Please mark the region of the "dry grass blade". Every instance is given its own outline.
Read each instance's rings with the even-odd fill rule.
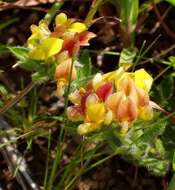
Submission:
[[[20,7],[36,6],[41,4],[52,3],[56,2],[55,0],[19,0],[17,1],[12,3],[4,2],[0,2],[0,11],[13,8]],[[60,2],[63,0],[57,0],[57,2]]]

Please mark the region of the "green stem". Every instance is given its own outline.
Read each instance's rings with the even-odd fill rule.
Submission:
[[[175,173],[174,173],[168,187],[168,190],[175,190]]]
[[[69,77],[69,81],[65,97],[64,115],[63,126],[61,126],[61,128],[58,140],[56,151],[56,155],[52,168],[51,173],[48,184],[48,188],[46,189],[51,190],[52,190],[53,183],[55,178],[57,169],[59,164],[61,160],[62,154],[62,147],[61,147],[64,137],[64,126],[65,126],[67,125],[66,111],[68,106],[68,97],[70,92],[71,82],[72,74],[74,59],[73,59],[71,67],[71,71]]]
[[[65,188],[64,190],[68,190],[73,184],[78,177],[83,174],[84,174],[90,170],[96,167],[109,159],[117,155],[118,154],[120,153],[117,151],[112,154],[99,161],[97,161],[97,162],[93,164],[89,167],[87,169],[83,168],[82,167],[79,171],[73,178]]]
[[[90,10],[85,20],[85,24],[89,27],[92,23],[92,19],[93,19],[98,9],[104,1],[105,0],[94,0],[92,3]]]
[[[49,130],[48,143],[48,150],[46,164],[46,168],[44,180],[44,189],[46,189],[47,182],[48,176],[49,163],[49,159],[51,144],[51,130]]]
[[[52,20],[57,13],[59,9],[60,9],[63,4],[64,3],[59,2],[55,2],[57,3],[54,3],[52,7],[51,7],[46,15],[45,14],[44,20],[49,24],[50,24]]]

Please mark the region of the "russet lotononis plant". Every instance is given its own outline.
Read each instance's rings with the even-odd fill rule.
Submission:
[[[127,72],[125,68],[121,65],[116,71],[104,74],[97,73],[93,78],[93,79],[87,82],[86,86],[76,90],[69,95],[69,99],[73,105],[68,107],[67,112],[68,119],[74,122],[82,122],[78,127],[78,133],[83,135],[100,129],[104,126],[108,126],[113,122],[117,123],[121,127],[121,131],[124,135],[134,123],[137,119],[147,120],[151,120],[153,116],[153,108],[161,110],[159,106],[151,101],[149,97],[149,92],[152,85],[153,79],[144,69],[140,69],[133,72]],[[50,30],[45,20],[40,21],[39,26],[33,25],[31,27],[32,34],[27,41],[27,46],[29,50],[29,58],[35,60],[47,62],[50,61],[56,63],[55,72],[54,77],[57,83],[57,95],[60,97],[64,95],[64,88],[72,81],[76,81],[77,75],[77,71],[75,65],[73,65],[73,60],[75,56],[77,56],[81,46],[88,46],[90,39],[95,37],[94,33],[87,31],[87,26],[83,23],[74,21],[76,19],[68,19],[65,13],[59,13],[55,19],[55,26],[53,31]]]
[[[39,26],[33,25],[31,27],[32,35],[28,38],[27,42],[27,46],[29,49],[29,58],[35,60],[46,61],[50,60],[56,62],[55,78],[57,82],[57,91],[58,96],[62,96],[64,92],[64,86],[68,84],[69,80],[69,76],[71,72],[71,80],[76,80],[76,70],[73,65],[73,57],[77,55],[81,46],[87,46],[89,45],[88,41],[96,36],[94,33],[87,31],[87,28],[85,24],[80,22],[77,22],[73,19],[68,19],[66,14],[61,13],[55,17],[55,26],[53,31],[50,31],[47,24],[45,20],[40,20]],[[72,66],[72,71],[70,70]]]
[[[145,120],[150,120],[153,116],[153,110],[151,102],[149,98],[149,93],[153,80],[151,76],[143,69],[140,69],[134,72],[126,72],[122,65],[118,70],[105,74],[96,73],[92,80],[88,81],[86,86],[76,90],[68,96],[73,105],[68,107],[67,111],[67,115],[70,120],[75,122],[80,121],[83,123],[78,126],[78,133],[83,135],[100,129],[104,125],[108,126],[113,122],[115,122],[121,126],[122,133],[126,133],[135,121],[139,118]],[[77,80],[77,72],[75,67],[73,64],[73,59],[79,51],[81,46],[89,46],[88,40],[95,37],[94,33],[88,31],[85,23],[77,22],[73,19],[68,19],[65,13],[61,13],[55,17],[55,26],[53,31],[50,31],[47,24],[44,20],[40,21],[39,26],[33,25],[31,26],[32,34],[27,41],[27,46],[29,49],[29,58],[36,60],[41,60],[46,61],[51,60],[56,62],[55,76],[54,77],[57,82],[57,93],[60,98],[64,93],[64,87],[71,81]]]
[[[143,69],[136,70],[135,72],[125,72],[122,66],[117,70],[103,75],[99,73],[95,75],[93,79],[88,82],[85,88],[81,88],[77,90],[69,95],[69,100],[75,105],[68,107],[67,113],[68,118],[73,121],[83,121],[83,123],[79,125],[78,130],[79,134],[86,134],[101,128],[104,125],[110,125],[113,121],[118,123],[121,127],[122,133],[126,133],[128,130],[137,119],[140,118],[144,120],[150,120],[153,116],[153,111],[151,103],[149,97],[149,93],[153,80],[151,76]]]

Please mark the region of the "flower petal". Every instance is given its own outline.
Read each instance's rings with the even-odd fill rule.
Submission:
[[[61,50],[63,42],[63,40],[61,39],[51,37],[47,39],[46,39],[41,46],[41,50],[42,48],[44,52],[45,50],[46,57],[45,57],[46,59],[56,54]]]
[[[57,15],[55,19],[56,26],[63,25],[67,22],[68,18],[67,20],[67,15],[63,13],[61,13]]]
[[[69,27],[68,31],[78,33],[82,32],[86,30],[87,30],[87,28],[85,24],[84,23],[76,22],[72,24],[71,23],[70,29]]]
[[[138,69],[140,70],[135,71],[134,76],[134,78],[136,86],[143,89],[147,92],[149,92],[149,91],[151,87],[153,82],[153,78],[143,69]]]
[[[100,123],[104,121],[105,113],[105,107],[103,103],[94,103],[96,104],[92,104],[87,107],[86,112],[87,120],[91,122],[98,123]]]

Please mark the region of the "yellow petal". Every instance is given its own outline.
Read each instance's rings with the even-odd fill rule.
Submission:
[[[64,95],[65,83],[64,81],[57,81],[57,95],[58,97],[62,97]]]
[[[134,76],[134,78],[136,86],[143,89],[147,92],[149,92],[149,91],[151,87],[153,82],[153,78],[143,69],[138,69],[140,70],[135,71]]]
[[[113,114],[112,111],[108,111],[106,115],[105,116],[104,124],[107,125],[108,125],[112,122],[113,118]]]
[[[31,59],[40,60],[44,60],[45,58],[45,53],[40,47],[36,47],[36,48],[32,50],[29,54],[29,56]]]
[[[29,55],[32,59],[41,60],[46,60],[50,57],[56,54],[61,50],[63,42],[63,40],[56,38],[46,38],[48,39],[44,40],[42,44],[35,47],[36,48],[32,50]]]
[[[105,107],[103,103],[94,103],[96,104],[92,104],[88,106],[86,112],[87,120],[95,123],[100,123],[104,121],[105,113]]]
[[[114,71],[107,73],[103,75],[103,79],[109,81],[109,82],[114,80],[116,84],[117,82],[121,77],[124,73],[125,72],[123,68],[124,67],[120,67],[120,68]]]
[[[45,39],[50,35],[50,31],[45,21],[41,20],[39,24],[39,26],[33,25],[31,25],[31,29],[32,33],[30,37],[28,38],[27,43],[27,44],[29,47],[33,45],[39,44],[39,42]]]
[[[56,26],[63,25],[67,22],[67,15],[63,13],[61,13],[57,15],[55,19]]]
[[[78,129],[78,133],[81,135],[84,135],[94,131],[100,128],[101,126],[101,125],[94,123],[84,123],[79,125],[77,131]]]
[[[86,134],[92,131],[92,128],[91,123],[83,123],[85,124],[81,124],[77,127],[79,128],[77,129],[79,134],[82,135]]]
[[[151,107],[152,106],[144,106],[146,107],[141,107],[139,110],[139,117],[142,119],[147,121],[152,119],[153,117],[153,111]]]
[[[81,103],[81,98],[79,90],[75,90],[74,92],[70,94],[68,98],[69,98],[69,99],[73,104],[77,104],[77,105]]]
[[[41,50],[42,48],[45,53],[45,59],[46,59],[56,54],[60,51],[62,47],[63,41],[62,39],[55,38],[49,37],[51,38],[46,39],[41,46]]]
[[[69,29],[70,32],[75,32],[79,33],[84,31],[88,29],[87,28],[85,24],[78,22],[76,22],[72,24],[71,25]]]
[[[94,77],[92,81],[93,87],[95,90],[100,86],[101,83],[102,85],[103,79],[102,74],[101,73],[97,73]]]
[[[90,94],[86,99],[86,103],[85,101],[86,104],[86,107],[90,107],[89,106],[94,104],[97,103],[98,103],[99,99],[97,95],[94,93]]]

